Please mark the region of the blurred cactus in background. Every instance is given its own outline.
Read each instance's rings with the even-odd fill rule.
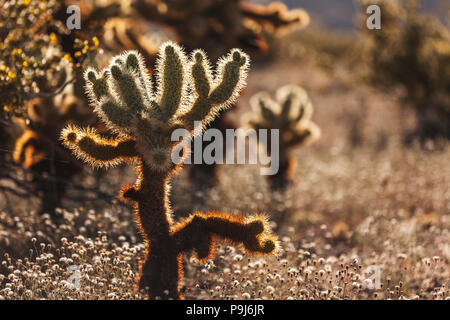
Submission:
[[[307,25],[309,21],[309,15],[302,9],[290,10],[282,3],[276,2],[266,6],[253,4],[240,0],[205,0],[185,1],[163,0],[134,0],[131,6],[143,17],[150,22],[162,25],[174,31],[176,40],[189,50],[200,47],[205,50],[214,61],[218,59],[221,53],[234,47],[240,47],[252,54],[264,52],[268,45],[265,36],[265,32],[274,32]]]
[[[382,17],[382,25],[380,30],[365,31],[370,38],[370,45],[366,59],[369,63],[370,73],[369,77],[372,84],[385,89],[397,86],[403,89],[404,105],[414,108],[417,118],[418,125],[414,136],[418,136],[422,141],[429,138],[450,137],[450,30],[435,17],[419,13],[420,1],[406,1],[379,1],[362,1],[363,8],[369,4],[377,4],[381,7]]]
[[[268,230],[266,220],[260,216],[249,218],[216,212],[196,213],[176,224],[173,220],[168,198],[170,178],[183,164],[173,162],[172,155],[179,143],[170,139],[175,130],[184,129],[191,134],[197,134],[198,130],[194,126],[194,121],[201,121],[203,129],[217,114],[234,100],[243,86],[249,64],[248,56],[236,48],[219,62],[214,77],[206,56],[202,50],[194,50],[189,60],[178,45],[168,42],[162,46],[156,68],[157,88],[155,92],[142,57],[135,51],[127,52],[113,59],[109,67],[99,72],[89,68],[85,74],[87,91],[95,112],[117,136],[112,139],[103,138],[92,128],[82,129],[75,126],[66,126],[61,135],[64,145],[72,150],[77,156],[95,167],[109,167],[124,162],[136,163],[138,179],[135,185],[123,186],[120,198],[134,205],[137,223],[146,242],[146,256],[141,268],[138,287],[147,293],[149,298],[180,299],[179,282],[182,276],[182,254],[194,251],[201,260],[214,255],[214,243],[217,238],[243,245],[248,253],[269,254],[276,250],[276,239]]]
[[[291,85],[287,85],[277,89],[275,102],[267,92],[260,92],[253,96],[250,102],[252,107],[252,112],[245,115],[244,122],[249,126],[257,130],[262,129],[279,129],[279,170],[276,175],[269,176],[270,184],[273,189],[283,189],[291,183],[295,167],[296,161],[292,154],[294,149],[298,146],[317,140],[320,136],[320,128],[310,120],[313,112],[313,106],[305,90],[299,86]],[[266,146],[268,154],[271,154],[271,147],[270,134]]]
[[[31,191],[37,194],[41,200],[39,213],[48,213],[54,216],[55,210],[60,206],[69,182],[73,176],[81,171],[81,167],[67,150],[54,143],[58,140],[61,129],[70,122],[75,121],[87,124],[92,123],[82,100],[70,95],[66,95],[60,99],[48,98],[36,98],[28,102],[28,109],[29,121],[22,123],[23,132],[16,140],[12,159],[30,173],[29,187]]]

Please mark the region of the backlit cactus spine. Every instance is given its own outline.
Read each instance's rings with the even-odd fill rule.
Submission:
[[[276,93],[276,100],[274,101],[267,92],[260,92],[253,96],[250,101],[253,111],[244,118],[247,125],[256,129],[279,129],[279,170],[276,175],[269,176],[272,189],[283,189],[292,181],[292,177],[296,162],[292,155],[292,153],[296,146],[302,145],[317,140],[320,136],[321,132],[319,127],[310,120],[313,113],[313,106],[305,90],[299,86],[291,85],[287,85],[278,89]],[[272,142],[268,138],[267,148],[267,152],[271,154],[271,146]]]
[[[172,132],[180,127],[194,133],[194,119],[206,125],[222,109],[227,107],[236,97],[244,84],[249,64],[248,56],[236,48],[227,57],[220,59],[214,77],[207,58],[201,50],[194,51],[189,59],[176,44],[169,42],[162,46],[156,68],[157,86],[156,92],[152,92],[152,84],[142,59],[137,52],[127,52],[115,58],[107,69],[98,72],[92,69],[86,71],[87,88],[94,110],[113,132],[119,134],[117,139],[104,139],[93,129],[81,129],[71,125],[62,131],[62,140],[76,155],[95,167],[108,167],[123,162],[134,162],[137,168],[138,179],[135,185],[124,186],[120,194],[122,199],[134,205],[137,223],[146,242],[146,256],[142,265],[138,283],[140,289],[145,289],[149,298],[181,298],[179,291],[179,282],[182,276],[182,254],[194,251],[201,260],[213,256],[215,240],[220,239],[236,244],[241,244],[249,254],[270,254],[276,250],[276,238],[268,230],[266,220],[263,216],[244,217],[215,212],[205,213],[195,213],[183,221],[176,223],[172,220],[168,196],[168,185],[171,177],[181,165],[171,162],[171,153],[178,143],[170,140]]]

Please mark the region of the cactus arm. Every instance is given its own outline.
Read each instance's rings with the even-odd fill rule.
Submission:
[[[212,104],[217,105],[224,104],[234,96],[236,91],[242,87],[243,83],[243,78],[242,73],[247,71],[249,58],[239,50],[234,50],[227,59],[223,60],[224,62],[219,64],[219,72],[218,70],[219,77],[215,79],[217,83],[217,85],[211,93],[209,98]]]
[[[107,81],[107,73],[105,72],[101,75],[98,74],[97,71],[92,68],[88,68],[85,73],[84,77],[86,81],[86,90],[88,94],[90,99],[94,104],[99,102],[103,97],[109,97],[110,95],[109,87]]]
[[[271,108],[268,107],[268,103],[271,102],[267,100],[262,98],[259,101],[259,103],[261,114],[265,120],[269,122],[269,123],[274,121],[277,117],[277,115],[273,112]]]
[[[291,111],[293,100],[294,96],[293,98],[292,92],[290,95],[289,93],[281,105],[281,117],[286,119],[288,118]]]
[[[101,76],[93,68],[88,68],[84,75],[86,82],[86,90],[89,96],[92,105],[95,107],[94,110],[107,125],[110,128],[119,131],[122,129],[126,129],[126,127],[130,126],[133,116],[122,107],[120,105],[116,98],[112,96],[110,89],[110,85],[108,81],[109,73],[110,72],[104,71]]]
[[[158,74],[158,79],[159,87],[158,91],[160,98],[159,103],[162,113],[163,120],[168,120],[173,116],[180,106],[182,99],[185,94],[185,79],[186,77],[184,67],[186,63],[186,58],[182,50],[175,44],[170,43],[164,47],[164,54],[159,59],[158,63],[160,72]]]
[[[268,93],[263,91],[252,96],[250,100],[250,104],[252,109],[252,113],[255,114],[260,115],[257,122],[264,121],[271,123],[278,117],[275,111],[276,102],[272,100]]]
[[[115,101],[111,100],[106,100],[96,106],[95,110],[100,117],[108,126],[112,128],[126,131],[132,124],[133,116],[130,112],[128,112],[122,107],[118,105]]]
[[[315,140],[319,138],[321,134],[321,130],[320,129],[315,123],[309,121],[305,124],[301,124],[301,127],[296,131],[294,133],[292,137],[288,142],[287,140],[287,145],[288,147],[293,146],[299,144],[303,144],[304,142],[311,141]]]
[[[16,140],[15,144],[15,148],[13,154],[13,158],[14,162],[18,163],[22,163],[26,162],[26,149],[30,147],[34,148],[34,146],[38,144],[39,138],[36,132],[32,130],[27,130]]]
[[[239,50],[233,50],[227,58],[223,59],[219,63],[216,74],[216,78],[212,81],[211,72],[207,63],[207,59],[203,52],[197,51],[193,56],[191,71],[194,82],[194,87],[197,94],[197,98],[193,104],[189,111],[188,111],[180,117],[191,131],[193,129],[194,121],[202,121],[204,126],[212,121],[219,111],[225,108],[232,103],[239,91],[244,85],[249,64],[249,57]],[[214,87],[211,92],[211,86]]]
[[[127,106],[128,112],[130,112],[134,115],[138,114],[146,108],[144,108],[143,93],[143,89],[138,87],[138,85],[136,82],[134,74],[126,69],[122,68],[117,64],[110,67],[111,74],[116,91],[119,95],[124,104]]]
[[[197,212],[175,226],[175,231],[172,232],[172,236],[179,249],[179,253],[187,252],[191,250],[195,250],[199,258],[203,259],[211,255],[214,251],[214,239],[216,238],[236,244],[242,244],[247,252],[251,254],[264,254],[273,253],[277,246],[276,239],[268,234],[266,223],[263,217],[257,216],[246,222],[242,217],[223,213],[211,212],[204,214]]]
[[[239,5],[241,12],[248,18],[252,19],[261,23],[270,25],[273,29],[277,29],[290,26],[298,26],[296,25],[304,26],[309,24],[309,16],[303,9],[289,10],[282,2],[275,2],[267,6],[247,3],[242,1]]]
[[[137,52],[132,52],[128,53],[126,60],[126,66],[136,74],[138,82],[142,90],[143,97],[145,100],[146,104],[151,104],[152,98],[151,100],[152,94],[152,83],[148,74],[145,66],[143,57]]]
[[[208,65],[206,55],[201,51],[196,51],[193,55],[193,61],[191,61],[191,76],[193,80],[195,92],[197,96],[190,110],[182,116],[182,119],[192,131],[194,121],[200,121],[204,119],[206,115],[210,112],[211,106],[208,100],[208,98],[211,88],[212,78],[211,71]]]
[[[138,155],[135,148],[135,141],[131,139],[123,140],[111,140],[103,138],[92,129],[81,130],[75,127],[68,127],[62,131],[61,137],[64,145],[72,149],[75,155],[91,165],[95,167],[107,167],[116,165],[122,162],[126,162],[134,160]]]
[[[193,57],[193,61],[191,70],[196,92],[201,99],[205,99],[209,96],[211,88],[212,77],[210,68],[207,62],[206,54],[202,51],[199,50],[194,52]]]
[[[302,120],[305,115],[305,106],[302,104],[299,109],[300,109],[298,115],[293,119],[294,121],[294,123],[298,123],[301,119]]]

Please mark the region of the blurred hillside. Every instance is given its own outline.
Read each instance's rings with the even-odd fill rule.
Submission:
[[[354,21],[358,9],[356,1],[352,0],[283,0],[290,8],[300,7],[306,9],[311,16],[313,23],[318,23],[326,27],[350,30],[354,29]],[[448,14],[450,7],[450,2],[445,0],[428,0],[423,2],[423,10],[435,14],[443,21]],[[263,0],[265,3],[270,2]]]

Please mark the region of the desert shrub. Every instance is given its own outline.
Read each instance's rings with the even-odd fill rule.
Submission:
[[[81,48],[75,51],[75,58],[63,51],[57,34],[49,30],[60,30],[61,34],[65,33],[63,23],[53,18],[60,5],[59,1],[2,1],[1,3],[0,16],[0,89],[2,96],[0,115],[4,119],[12,116],[21,117],[27,117],[27,110],[26,101],[36,97],[48,97],[54,95],[65,85],[70,82],[73,69],[78,66],[83,57],[89,52],[95,50],[99,40],[84,42],[80,40],[74,41],[72,49]],[[76,58],[75,64],[72,59]]]
[[[413,108],[417,116],[418,125],[416,134],[423,138],[450,137],[450,32],[437,18],[419,13],[419,1],[409,1],[405,4],[399,1],[368,1],[372,4],[377,4],[381,6],[382,14],[382,26],[380,30],[371,30],[365,34],[371,38],[367,58],[370,69],[369,79],[372,84],[385,89],[400,86],[403,90],[404,105]]]

